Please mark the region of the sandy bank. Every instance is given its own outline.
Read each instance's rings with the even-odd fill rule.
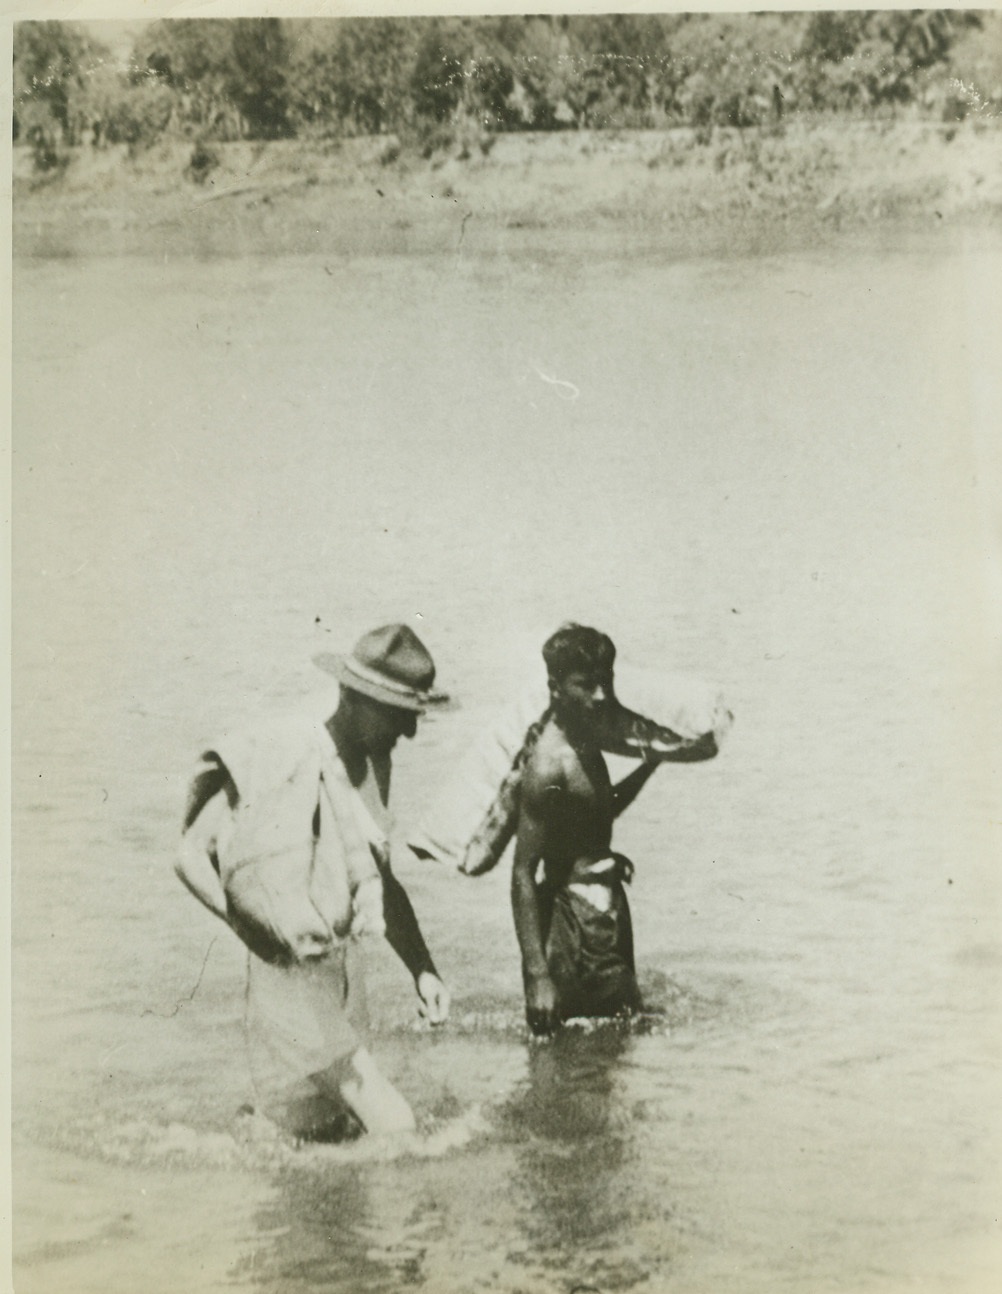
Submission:
[[[34,176],[27,150],[14,150],[14,247],[17,255],[195,255],[424,253],[454,249],[483,254],[518,250],[558,254],[569,235],[578,254],[594,239],[606,250],[641,251],[655,247],[675,256],[771,251],[849,236],[896,237],[909,233],[1002,228],[1002,124],[990,121],[951,126],[928,123],[789,123],[781,133],[718,131],[710,143],[698,143],[691,131],[530,134],[494,136],[490,151],[423,159],[386,139],[347,140],[325,145],[301,141],[215,145],[219,163],[200,184],[186,175],[191,144],[166,143],[131,160],[119,149],[79,149],[62,175],[48,180]]]

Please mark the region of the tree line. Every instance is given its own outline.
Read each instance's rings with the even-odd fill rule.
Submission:
[[[88,27],[70,22],[20,22],[14,29],[14,137],[32,147],[39,168],[55,167],[75,144],[125,144],[135,151],[167,136],[203,142],[391,134],[419,144],[426,153],[472,135],[487,149],[491,135],[509,130],[644,129],[688,125],[709,133],[717,126],[745,127],[780,121],[789,113],[878,112],[916,104],[938,113],[965,113],[952,63],[959,42],[999,16],[961,10],[859,11],[741,15],[685,14],[467,18],[245,19],[168,19],[151,23],[138,32],[127,67],[120,67]]]

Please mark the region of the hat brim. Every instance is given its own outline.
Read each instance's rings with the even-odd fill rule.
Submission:
[[[347,657],[330,653],[322,653],[313,657],[313,663],[323,671],[332,675],[344,686],[369,698],[390,707],[420,713],[432,710],[438,711],[456,709],[456,704],[446,693],[411,690],[406,691],[384,686],[354,672]]]

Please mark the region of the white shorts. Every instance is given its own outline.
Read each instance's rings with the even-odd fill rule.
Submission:
[[[323,958],[284,967],[269,964],[249,953],[246,997],[245,1030],[251,1075],[260,1102],[286,1098],[292,1089],[318,1077],[322,1087],[323,1073],[346,1059],[361,1047],[367,1021],[363,951],[356,941],[350,939]]]

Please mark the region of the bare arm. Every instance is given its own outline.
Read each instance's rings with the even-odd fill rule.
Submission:
[[[612,792],[614,817],[618,817],[635,799],[637,795],[656,770],[658,764],[651,762],[645,762],[615,785]]]
[[[232,825],[231,805],[236,799],[236,789],[222,769],[207,773],[196,780],[199,802],[190,806],[175,866],[175,872],[184,885],[206,908],[224,921],[228,920],[226,899],[217,865],[217,846],[219,839]]]
[[[711,731],[696,738],[678,738],[678,746],[664,751],[660,745],[646,752],[646,757],[643,763],[613,787],[613,814],[616,818],[629,806],[660,764],[667,762],[700,762],[714,757],[718,752],[715,733]]]
[[[536,869],[543,858],[546,839],[545,813],[548,799],[562,791],[562,777],[554,778],[530,761],[523,776],[511,886],[513,916],[521,954],[527,1018],[530,1027],[534,1033],[550,1033],[558,1022],[556,989],[550,976],[546,960],[535,878]]]
[[[412,905],[404,887],[392,871],[388,850],[380,850],[377,859],[383,885],[386,938],[415,981],[422,972],[437,973],[423,937]]]
[[[658,751],[654,751],[660,762],[698,762],[710,759],[716,756],[718,752],[718,746],[715,731],[709,731],[694,739],[680,739],[682,744],[670,751],[662,754]]]
[[[383,901],[386,938],[411,975],[423,1007],[422,1012],[433,1025],[443,1023],[447,1017],[449,1008],[449,995],[438,974],[422,934],[411,902],[402,884],[392,871],[388,849],[378,851],[377,860],[383,886]]]
[[[647,762],[697,762],[714,757],[718,753],[717,732],[715,727],[697,736],[683,736],[664,726],[656,724],[617,702],[618,708],[616,723],[622,733],[624,744],[631,753],[643,758]],[[616,753],[628,753],[624,750]]]

